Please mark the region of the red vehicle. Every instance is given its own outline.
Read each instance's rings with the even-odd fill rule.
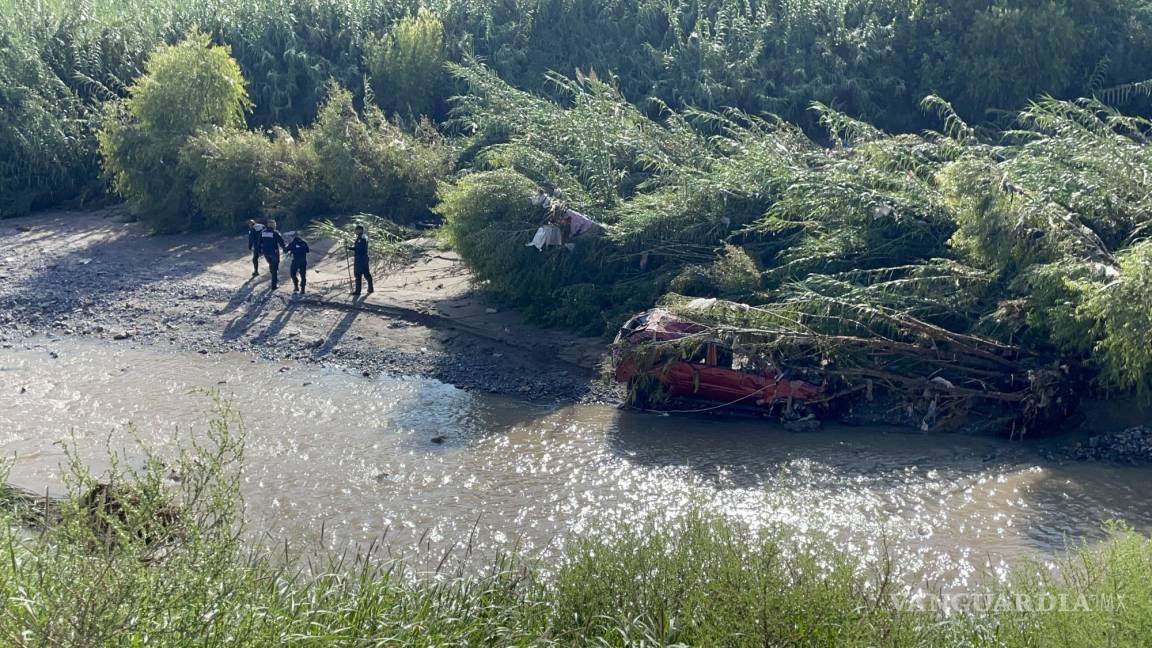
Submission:
[[[664,309],[654,309],[634,317],[622,326],[614,345],[615,379],[629,385],[633,401],[644,406],[660,401],[658,396],[706,401],[725,406],[771,410],[778,407],[792,409],[822,395],[822,388],[807,382],[785,378],[753,356],[743,355],[728,348],[714,338],[709,327],[687,321]],[[683,346],[666,343],[696,338],[699,343],[695,351],[686,357]]]

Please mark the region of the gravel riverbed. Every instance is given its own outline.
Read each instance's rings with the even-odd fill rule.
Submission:
[[[343,366],[368,375],[383,373],[429,377],[465,389],[514,395],[535,401],[566,402],[617,402],[618,389],[604,381],[593,366],[582,366],[525,350],[547,346],[553,333],[539,330],[539,340],[503,339],[499,328],[490,336],[473,323],[464,330],[455,329],[450,318],[441,318],[442,326],[431,327],[400,317],[386,317],[357,308],[347,295],[336,254],[326,268],[324,258],[315,263],[308,298],[293,295],[286,262],[281,266],[279,291],[270,291],[265,265],[254,279],[243,238],[214,235],[176,236],[147,236],[135,225],[116,222],[113,214],[62,214],[0,222],[0,345],[26,344],[39,337],[72,336],[106,339],[109,343],[167,346],[206,354],[244,352],[273,361],[290,361]],[[445,298],[463,302],[483,299],[457,282]],[[405,306],[405,296],[422,296],[412,291],[388,290],[387,278],[377,290]],[[413,310],[424,305],[412,299]]]

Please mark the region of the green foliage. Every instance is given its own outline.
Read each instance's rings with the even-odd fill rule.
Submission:
[[[376,101],[384,110],[414,119],[421,116],[442,114],[442,103],[447,95],[444,44],[444,25],[436,14],[422,6],[416,13],[400,20],[380,39],[370,42],[365,53],[365,61],[370,74]]]
[[[745,250],[730,244],[725,244],[724,251],[710,268],[708,272],[710,277],[716,285],[719,295],[726,298],[746,298],[760,288],[761,278],[761,271],[757,264]]]
[[[526,245],[546,215],[530,203],[537,189],[532,180],[510,169],[468,174],[455,184],[442,186],[437,211],[442,216],[449,241],[465,260],[476,277],[493,297],[506,303],[524,308],[527,315],[541,324],[568,328],[590,334],[605,334],[631,313],[656,299],[660,288],[629,281],[637,267],[612,252],[612,246],[602,237],[578,239],[571,250],[561,247],[540,251]]]
[[[821,105],[812,109],[838,146],[825,150],[793,127],[736,112],[667,114],[659,121],[630,110],[617,92],[590,78],[560,84],[572,99],[564,104],[511,89],[483,69],[456,68],[475,93],[458,104],[456,121],[475,133],[473,158],[481,167],[514,169],[522,201],[531,195],[530,181],[552,189],[611,226],[606,238],[576,243],[574,253],[533,265],[516,246],[529,239],[536,223],[521,205],[495,205],[475,219],[493,231],[460,227],[472,194],[444,195],[456,246],[493,292],[551,323],[582,321],[618,312],[604,305],[614,286],[630,288],[630,302],[669,290],[693,296],[735,299],[761,308],[781,308],[818,335],[907,336],[913,344],[929,328],[939,335],[989,335],[1008,347],[1002,352],[1035,368],[1050,361],[1099,368],[1102,384],[1125,390],[1143,388],[1141,342],[1122,333],[1152,328],[1152,317],[1103,301],[1101,289],[1122,275],[1119,262],[1148,229],[1152,188],[1147,181],[1149,123],[1094,102],[1039,101],[1018,114],[1016,128],[1001,133],[995,146],[962,120],[950,104],[932,96],[923,104],[942,119],[946,132],[895,136]],[[911,364],[896,366],[909,381],[923,378]],[[564,265],[581,254],[589,255],[582,269]],[[879,312],[888,320],[887,334],[874,327]],[[910,331],[901,316],[918,322]]]
[[[315,123],[307,131],[307,139],[320,165],[320,174],[336,205],[350,211],[359,211],[384,215],[400,223],[413,223],[430,215],[429,209],[434,203],[437,182],[449,169],[451,162],[450,150],[432,133],[421,139],[408,133],[385,119],[378,109],[369,107],[362,118],[354,107],[352,93],[333,84]]]
[[[1098,340],[1095,346],[1096,360],[1102,368],[1102,377],[1106,385],[1126,390],[1135,389],[1146,397],[1152,390],[1152,338],[1149,334],[1152,318],[1148,308],[1152,301],[1152,242],[1144,241],[1127,250],[1119,257],[1120,267],[1119,276],[1108,282],[1086,289],[1087,295],[1079,307],[1078,314],[1092,324],[1094,334],[1090,339]]]
[[[21,216],[35,208],[52,204],[77,192],[86,184],[85,177],[94,175],[94,152],[81,108],[63,84],[37,59],[21,56],[20,50],[28,45],[19,41],[15,35],[0,33],[0,217]]]
[[[179,153],[187,141],[200,130],[213,127],[234,128],[243,125],[243,112],[250,105],[239,68],[225,47],[212,47],[206,35],[194,34],[178,44],[159,48],[148,60],[145,73],[129,90],[129,98],[113,105],[99,134],[100,149],[105,169],[116,191],[130,202],[144,220],[160,231],[178,231],[200,224],[190,203],[191,179],[179,165]]]
[[[720,518],[691,513],[683,519],[668,522],[650,521],[625,528],[619,537],[579,540],[570,549],[569,562],[556,576],[557,616],[594,637],[620,633],[625,644],[668,645],[870,645],[882,641],[897,645],[927,639],[926,633],[893,609],[894,573],[873,574],[881,586],[869,589],[854,572],[861,566],[820,544],[792,554],[793,542],[782,534],[768,530],[756,533]]]
[[[81,458],[70,451],[70,465],[64,476],[70,496],[59,503],[43,534],[22,534],[5,524],[5,567],[0,568],[0,586],[10,603],[19,590],[33,595],[23,604],[6,604],[0,612],[0,641],[10,645],[112,645],[132,636],[165,637],[174,642],[212,631],[211,615],[195,618],[187,614],[207,600],[215,600],[230,608],[225,599],[207,596],[227,574],[243,572],[237,561],[240,556],[242,525],[238,487],[244,448],[243,432],[228,402],[218,401],[216,415],[192,447],[162,458],[146,448],[137,449],[146,457],[143,470],[128,469],[124,453],[108,449],[113,461],[110,473],[96,477],[87,470]]]
[[[370,260],[374,271],[382,274],[401,266],[412,256],[413,251],[410,245],[405,242],[412,234],[390,221],[370,214],[359,214],[354,216],[341,226],[329,219],[314,221],[309,228],[309,236],[319,239],[330,239],[345,247],[353,245],[356,236],[355,227],[362,226],[369,241]],[[346,254],[345,258],[350,260],[350,255]]]
[[[909,28],[917,52],[908,58],[911,64],[919,66],[921,91],[930,91],[952,99],[960,113],[973,120],[984,120],[992,110],[1013,110],[1023,108],[1027,102],[1048,95],[1066,98],[1086,95],[1105,86],[1107,79],[1133,71],[1125,66],[1113,66],[1119,60],[1131,61],[1121,34],[1141,34],[1140,21],[1126,22],[1127,17],[1138,15],[1137,3],[1121,0],[931,0],[916,4]]]
[[[500,78],[530,92],[565,99],[570,89],[556,86],[549,73],[581,73],[604,81],[651,116],[663,106],[777,115],[818,134],[818,115],[807,110],[814,100],[890,130],[909,132],[933,123],[916,105],[922,95],[938,93],[956,100],[960,113],[975,123],[1046,94],[1061,98],[1092,95],[1147,113],[1150,105],[1142,82],[1152,77],[1152,16],[1138,0],[884,0],[809,0],[769,3],[736,0],[464,0],[405,1],[295,0],[256,3],[227,0],[204,2],[85,0],[0,1],[0,214],[13,214],[70,201],[92,202],[99,193],[95,135],[105,102],[124,97],[153,48],[202,32],[231,50],[249,84],[253,126],[293,130],[313,121],[331,80],[353,90],[357,106],[375,96],[387,111],[407,117],[443,116],[442,98],[452,90],[440,75],[440,61],[484,60]]]
[[[319,164],[311,147],[299,142],[283,129],[275,129],[269,134],[232,129],[218,129],[201,133],[189,140],[181,152],[181,165],[189,177],[194,178],[193,195],[196,207],[207,225],[229,230],[240,229],[248,219],[274,219],[284,227],[291,228],[302,224],[328,209],[328,197],[320,180]]]
[[[1037,612],[1006,611],[990,604],[985,613],[944,615],[898,605],[910,593],[897,550],[866,565],[819,538],[797,538],[776,529],[754,529],[725,517],[693,511],[626,521],[598,520],[596,535],[566,538],[551,572],[529,566],[514,556],[498,556],[484,569],[443,566],[430,576],[387,558],[377,545],[355,555],[284,543],[271,547],[252,540],[261,530],[248,528],[240,495],[245,440],[237,412],[221,401],[216,415],[187,448],[162,457],[143,447],[144,466],[129,470],[126,453],[114,452],[111,471],[97,479],[74,453],[66,477],[68,492],[34,533],[23,530],[0,496],[4,560],[0,561],[0,642],[9,645],[95,646],[174,645],[369,645],[639,645],[971,645],[975,646],[1136,645],[1148,636],[1152,607],[1152,541],[1120,526],[1112,526],[1104,543],[1075,546],[1054,565],[1016,564],[1007,583],[970,583],[966,595],[1088,603],[1089,610]],[[934,592],[943,586],[929,581],[915,585]]]

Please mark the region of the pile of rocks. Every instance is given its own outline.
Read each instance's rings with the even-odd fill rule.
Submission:
[[[1077,444],[1069,449],[1070,458],[1083,461],[1089,460],[1139,464],[1152,463],[1152,427],[1138,426],[1120,431],[1097,435]]]

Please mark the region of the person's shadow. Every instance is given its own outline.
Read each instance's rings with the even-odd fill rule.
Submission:
[[[232,319],[226,327],[222,336],[226,340],[235,340],[245,335],[262,316],[269,300],[273,298],[273,292],[269,291],[264,295],[260,296],[251,301],[245,313]],[[249,287],[247,292],[251,293],[253,289]]]
[[[326,335],[322,344],[317,347],[312,354],[314,358],[322,357],[328,355],[336,347],[355,321],[360,313],[359,309],[355,308],[363,301],[363,297],[356,297],[352,299],[351,306],[352,306],[336,324],[332,328]]]
[[[283,308],[262,332],[257,336],[261,339],[273,338],[280,334],[295,313],[299,303],[296,299],[288,299],[285,303]]]
[[[258,281],[258,277],[254,276],[248,278],[242,286],[234,293],[226,304],[222,308],[217,311],[216,315],[225,315],[234,311],[242,304],[248,301],[253,293],[256,285]]]

